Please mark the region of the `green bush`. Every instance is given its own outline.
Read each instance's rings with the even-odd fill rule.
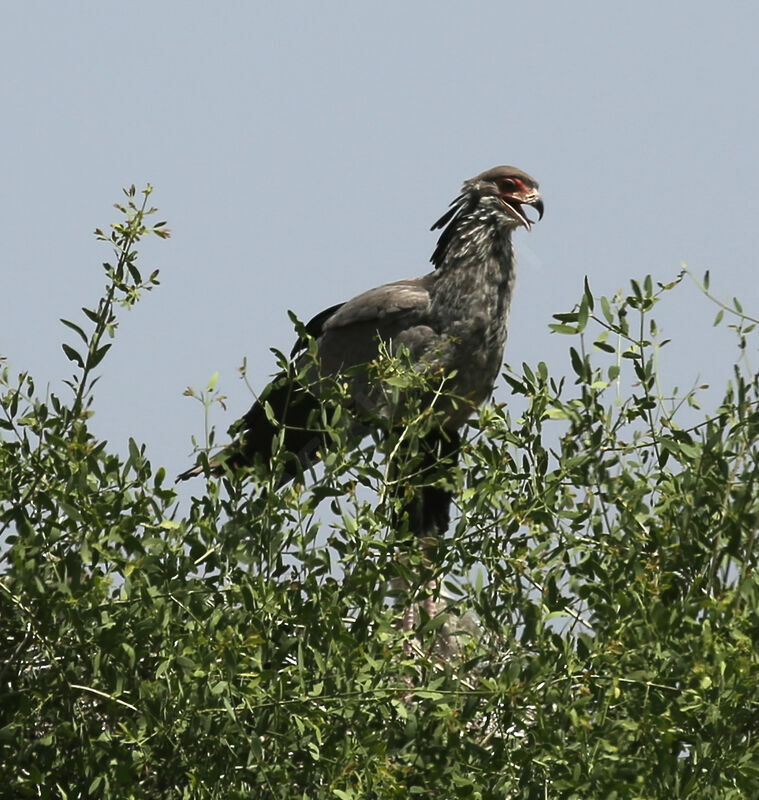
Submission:
[[[411,401],[388,434],[355,447],[344,432],[339,403],[326,405],[321,419],[329,445],[323,475],[276,490],[266,472],[240,479],[197,479],[194,498],[180,505],[163,468],[153,469],[145,447],[130,440],[126,459],[114,454],[87,427],[94,408],[93,384],[118,323],[116,313],[158,282],[138,272],[135,245],[147,234],[167,235],[163,222],[149,226],[148,186],[140,203],[130,188],[121,221],[107,237],[117,255],[104,296],[81,325],[64,321],[79,343],[62,345],[75,370],[65,396],[39,393],[31,376],[2,369],[0,439],[0,742],[4,790],[9,797],[282,798],[746,798],[759,786],[759,577],[756,570],[759,487],[757,380],[745,363],[755,325],[736,303],[719,311],[733,319],[741,356],[719,407],[697,413],[695,392],[663,398],[653,307],[679,285],[632,281],[629,296],[595,297],[587,286],[573,312],[556,315],[555,332],[569,336],[569,378],[553,379],[544,363],[504,373],[520,413],[512,419],[505,405],[487,405],[470,425],[459,467],[433,477],[455,489],[456,517],[445,540],[422,557],[404,525],[393,524],[400,502],[425,478],[414,471],[419,439],[434,422],[434,410]],[[422,619],[413,640],[397,624],[401,611],[422,594],[433,577],[443,583],[440,615]],[[373,366],[388,391],[413,397],[421,377],[387,357]],[[219,394],[213,383],[199,396],[207,410]]]

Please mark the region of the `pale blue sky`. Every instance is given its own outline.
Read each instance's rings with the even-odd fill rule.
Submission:
[[[428,230],[469,176],[499,163],[515,164],[537,177],[545,196],[546,216],[530,233],[517,233],[520,266],[506,358],[511,363],[546,361],[556,372],[565,372],[567,340],[548,332],[551,314],[571,307],[587,274],[595,291],[610,294],[647,273],[669,281],[685,260],[699,274],[709,267],[715,293],[742,298],[747,309],[759,310],[755,258],[759,141],[756,78],[759,73],[759,6],[754,2],[557,2],[207,3],[26,2],[5,3],[0,34],[2,282],[0,290],[0,354],[58,392],[69,366],[59,346],[66,333],[57,318],[80,319],[79,307],[95,303],[104,283],[99,264],[111,255],[90,233],[113,220],[122,185],[154,183],[154,199],[175,233],[170,241],[145,243],[142,270],[161,268],[162,285],[125,317],[97,389],[95,431],[122,451],[129,435],[148,444],[150,460],[174,473],[188,465],[191,433],[202,433],[201,407],[181,395],[187,384],[201,385],[217,370],[230,408],[214,417],[222,432],[251,402],[235,368],[247,357],[252,382],[262,387],[275,365],[268,347],[288,348],[293,338],[287,308],[305,318],[370,286],[426,272],[435,237]],[[723,382],[733,357],[732,338],[709,326],[715,311],[689,286],[660,308],[658,319],[674,342],[664,362],[681,386],[697,377]]]

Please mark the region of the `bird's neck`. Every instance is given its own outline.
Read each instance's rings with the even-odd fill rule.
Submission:
[[[491,330],[491,334],[505,342],[505,328],[515,275],[515,261],[511,239],[513,224],[495,209],[478,208],[456,217],[442,233],[434,259],[437,270],[435,302],[464,317],[487,315],[499,330]]]

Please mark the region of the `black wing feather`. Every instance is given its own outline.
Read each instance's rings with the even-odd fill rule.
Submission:
[[[344,302],[337,304],[322,311],[316,315],[305,325],[304,330],[305,336],[299,336],[290,353],[291,358],[304,349],[307,344],[307,336],[318,338],[322,334],[324,323],[346,303]]]

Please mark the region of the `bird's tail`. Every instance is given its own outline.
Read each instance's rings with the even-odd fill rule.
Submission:
[[[310,390],[296,384],[284,371],[268,386],[244,417],[229,429],[236,440],[213,456],[209,463],[210,475],[219,476],[247,467],[252,467],[259,458],[266,464],[270,463],[275,438],[284,432],[283,451],[291,455],[288,466],[281,478],[282,485],[318,461],[316,451],[323,441],[317,418],[321,408],[319,400]],[[176,482],[187,480],[204,474],[203,464],[197,464],[177,476]]]
[[[196,466],[177,475],[174,483],[178,483],[181,481],[185,481],[191,478],[199,476],[203,473],[202,467],[200,465],[196,465]]]

